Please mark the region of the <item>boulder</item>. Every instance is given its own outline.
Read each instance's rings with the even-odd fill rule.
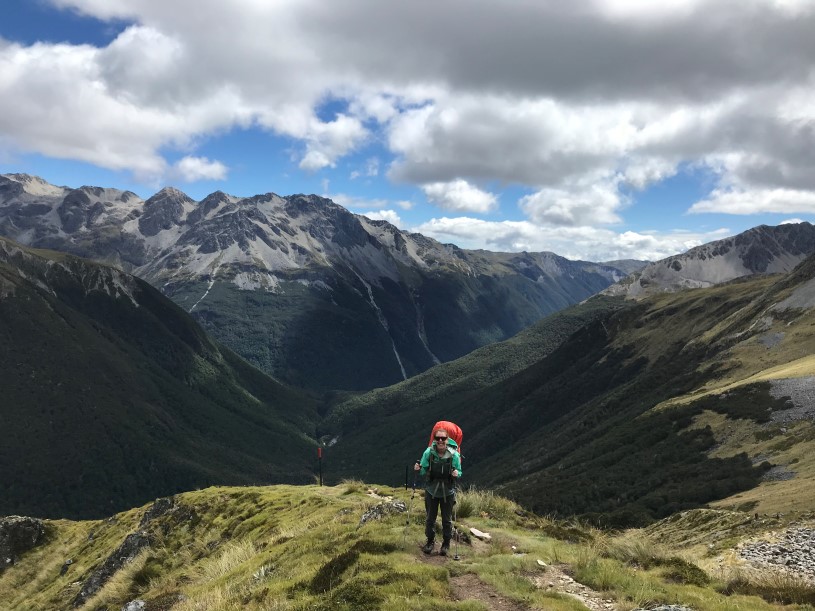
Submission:
[[[21,555],[41,543],[45,534],[45,525],[40,519],[18,516],[9,516],[0,519],[0,574],[7,567],[16,563]]]

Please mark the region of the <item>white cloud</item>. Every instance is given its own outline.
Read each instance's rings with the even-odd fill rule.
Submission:
[[[399,217],[398,213],[393,210],[384,210],[367,212],[363,215],[373,220],[384,220],[399,228],[403,227],[402,219]]]
[[[472,186],[467,181],[459,179],[449,182],[439,182],[422,185],[423,190],[429,202],[445,209],[459,211],[467,211],[481,213],[486,213],[495,209],[497,205],[497,199],[495,195]]]
[[[372,157],[366,160],[364,171],[356,170],[351,172],[350,179],[353,180],[362,176],[373,177],[377,176],[379,172],[380,161],[378,157]]]
[[[344,115],[338,115],[334,121],[328,122],[312,121],[308,133],[304,135],[307,145],[307,151],[300,164],[301,169],[312,170],[318,170],[327,167],[334,167],[337,159],[349,153],[362,141],[368,136],[367,131],[358,119]]]
[[[200,180],[222,180],[226,179],[228,172],[228,168],[222,163],[218,161],[211,161],[205,157],[198,157],[186,156],[175,164],[173,173],[186,182],[194,182]]]
[[[623,202],[615,184],[599,180],[592,185],[573,185],[571,189],[544,189],[520,199],[519,206],[533,222],[543,225],[566,226],[590,226],[616,223],[621,220],[616,211],[622,206]]]
[[[104,19],[125,19],[133,23],[106,47],[42,43],[26,46],[0,41],[0,157],[25,151],[130,171],[150,182],[173,171],[164,156],[167,149],[194,157],[198,142],[231,129],[257,127],[294,139],[299,168],[311,172],[336,167],[339,160],[373,142],[383,144],[396,159],[381,157],[391,179],[431,187],[429,198],[447,209],[483,212],[495,209],[495,195],[472,188],[457,193],[448,185],[509,184],[535,193],[521,203],[533,222],[573,226],[610,224],[621,218],[625,205],[620,188],[642,189],[662,181],[685,164],[710,169],[719,179],[716,191],[693,207],[693,211],[810,213],[815,189],[815,108],[811,102],[815,93],[815,3],[805,0],[594,0],[582,4],[553,0],[448,0],[433,5],[431,20],[423,3],[348,0],[341,3],[312,0],[243,0],[224,9],[223,1],[198,0],[192,12],[186,3],[164,0],[50,0],[52,4]],[[345,100],[347,108],[332,121],[322,121],[315,110],[327,99]]]
[[[786,214],[795,213],[804,213],[815,214],[815,192],[785,189],[766,189],[728,190],[716,189],[711,194],[709,198],[693,204],[689,210],[690,213],[724,213],[738,215],[744,215],[770,212]]]
[[[726,237],[732,233],[725,229],[702,233],[681,231],[640,233],[628,231],[618,233],[610,230],[588,227],[544,227],[525,221],[508,221],[494,222],[465,217],[451,218],[444,217],[433,219],[410,229],[444,242],[453,242],[465,248],[479,248],[497,251],[551,251],[567,258],[594,261],[605,261],[623,259],[658,260],[710,241]]]
[[[327,196],[336,203],[348,209],[361,209],[382,208],[388,206],[389,204],[388,200],[376,198],[367,198],[349,195],[341,193],[333,194]]]

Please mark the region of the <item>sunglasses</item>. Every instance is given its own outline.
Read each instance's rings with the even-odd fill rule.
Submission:
[[[446,442],[448,438],[446,437],[440,437],[439,436],[435,437],[435,441]]]

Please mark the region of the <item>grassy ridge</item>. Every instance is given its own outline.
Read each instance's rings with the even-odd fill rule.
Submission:
[[[754,594],[722,593],[737,585],[732,572],[706,569],[716,560],[655,544],[650,533],[629,533],[619,538],[574,522],[566,523],[522,513],[514,503],[490,493],[471,491],[460,496],[459,524],[465,532],[471,526],[492,534],[491,542],[459,543],[461,561],[428,562],[419,549],[423,513],[415,508],[409,520],[399,511],[360,524],[361,515],[378,505],[391,503],[390,497],[409,503],[408,491],[380,487],[377,497],[370,496],[367,486],[357,481],[334,486],[219,487],[177,495],[168,511],[144,523],[147,506],[120,513],[110,519],[84,522],[49,521],[47,542],[23,555],[19,562],[0,574],[0,607],[11,610],[69,608],[89,576],[133,531],[142,530],[151,543],[79,608],[83,611],[120,608],[133,599],[145,600],[147,609],[173,608],[178,611],[349,609],[358,610],[474,610],[484,608],[476,601],[454,599],[454,585],[464,577],[510,602],[556,611],[575,611],[585,608],[576,598],[546,584],[558,582],[557,575],[570,574],[622,611],[662,604],[679,604],[703,611],[782,609]],[[734,532],[736,522],[731,520],[718,534]],[[798,593],[811,597],[811,587]],[[741,587],[761,585],[747,580]]]

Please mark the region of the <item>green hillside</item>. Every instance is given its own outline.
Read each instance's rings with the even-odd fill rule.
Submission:
[[[63,254],[30,251],[0,238],[0,465],[0,515],[17,514],[62,517],[99,517],[159,496],[216,483],[307,482],[313,473],[315,402],[305,395],[275,382],[208,338],[182,310],[145,283],[120,272]]]
[[[395,483],[404,477],[404,465],[416,459],[435,420],[452,419],[464,428],[465,478],[496,489],[538,512],[586,516],[608,525],[641,525],[683,509],[697,507],[760,487],[767,469],[793,459],[790,448],[814,438],[811,419],[795,421],[796,438],[782,451],[778,437],[784,427],[772,424],[772,414],[791,407],[787,399],[774,393],[776,379],[812,376],[815,364],[805,358],[815,350],[810,280],[815,274],[815,261],[809,259],[788,276],[760,276],[711,288],[654,296],[637,302],[589,302],[544,320],[523,336],[542,340],[537,358],[527,360],[523,369],[506,368],[502,356],[492,360],[476,353],[455,364],[458,368],[499,372],[482,385],[476,378],[447,378],[440,367],[402,385],[348,399],[335,407],[330,434],[339,440],[328,452],[337,477],[357,472],[368,480]],[[594,315],[572,332],[546,344],[552,322],[573,320],[595,303]],[[360,451],[375,441],[396,458],[368,461]],[[723,430],[739,425],[743,433],[738,443]],[[512,343],[491,347],[495,354],[512,354]],[[521,356],[535,353],[533,341],[515,352]]]
[[[422,513],[408,491],[390,488],[373,489],[354,481],[335,486],[216,487],[178,495],[101,520],[75,522],[64,520],[43,522],[44,533],[31,549],[21,551],[10,566],[0,569],[0,608],[11,611],[34,609],[123,609],[129,602],[148,611],[314,610],[357,611],[437,610],[480,611],[487,609],[569,611],[609,609],[624,611],[670,604],[701,611],[811,609],[815,589],[800,578],[773,579],[771,572],[748,572],[746,563],[730,557],[736,543],[749,537],[769,535],[769,528],[785,528],[787,523],[775,520],[752,523],[737,512],[690,512],[680,520],[666,521],[645,532],[607,533],[572,522],[561,522],[531,515],[505,499],[481,491],[461,494],[458,506],[459,560],[421,554]],[[491,535],[489,542],[474,538],[471,527]],[[693,534],[696,548],[681,542]]]

